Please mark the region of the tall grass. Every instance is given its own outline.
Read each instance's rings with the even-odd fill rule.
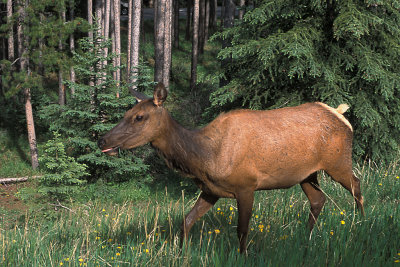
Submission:
[[[24,222],[11,228],[2,224],[0,235],[0,265],[5,266],[215,266],[390,266],[400,264],[400,214],[399,210],[400,188],[400,168],[398,163],[394,163],[387,167],[380,166],[368,161],[354,169],[356,173],[361,179],[365,203],[366,216],[362,217],[356,209],[353,199],[347,191],[328,177],[321,177],[321,186],[329,198],[312,233],[305,228],[310,205],[298,186],[287,190],[280,190],[257,192],[251,221],[247,256],[238,254],[238,241],[236,236],[237,214],[236,204],[233,200],[223,199],[193,226],[187,248],[181,250],[179,232],[183,216],[195,202],[197,196],[187,196],[183,193],[181,199],[173,199],[167,194],[161,199],[137,203],[127,202],[119,205],[108,202],[92,202],[74,207],[58,206],[57,219],[44,223],[43,219],[35,217],[34,213],[27,213]]]

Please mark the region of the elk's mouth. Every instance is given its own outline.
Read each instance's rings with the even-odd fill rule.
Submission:
[[[110,148],[102,150],[102,152],[107,154],[108,155],[112,156],[117,155],[119,151],[119,147],[114,147]]]

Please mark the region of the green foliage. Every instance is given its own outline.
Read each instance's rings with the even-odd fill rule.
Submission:
[[[53,132],[54,138],[49,140],[45,145],[44,153],[39,160],[41,165],[41,169],[46,173],[39,179],[39,192],[44,195],[47,195],[55,199],[63,199],[77,192],[79,186],[84,184],[85,180],[80,179],[89,174],[86,172],[87,166],[84,164],[78,163],[74,158],[67,155],[65,150],[65,146],[59,133]]]
[[[106,61],[110,63],[115,54],[104,55],[103,48],[110,46],[111,41],[107,41],[95,35],[94,43],[87,38],[79,39],[79,51],[73,55],[76,63],[74,67],[77,74],[78,82],[74,83],[70,81],[65,82],[68,88],[73,88],[75,93],[68,98],[67,105],[50,104],[42,108],[40,116],[43,120],[48,121],[50,130],[60,132],[68,141],[66,145],[68,153],[77,158],[78,162],[84,163],[88,166],[89,178],[93,180],[101,178],[108,180],[127,180],[140,177],[142,182],[150,178],[142,173],[148,168],[140,158],[135,157],[128,151],[121,152],[119,157],[110,157],[101,152],[97,145],[97,141],[102,134],[109,130],[122,118],[125,111],[129,109],[135,101],[129,93],[127,86],[123,84],[117,86],[116,82],[112,77],[112,71],[116,68],[111,64],[102,64]]]
[[[312,0],[300,2],[288,0],[282,1],[256,1],[254,8],[246,13],[243,21],[237,21],[236,26],[215,35],[213,39],[222,38],[231,40],[231,46],[221,50],[219,54],[219,59],[231,59],[216,76],[229,78],[229,84],[218,89],[212,93],[211,100],[214,106],[243,105],[255,109],[274,108],[295,105],[308,101],[322,101],[334,107],[341,103],[347,103],[352,107],[347,115],[355,130],[355,138],[354,151],[356,155],[388,160],[393,159],[399,149],[400,123],[400,64],[398,60],[400,53],[400,10],[398,1],[324,1]]]

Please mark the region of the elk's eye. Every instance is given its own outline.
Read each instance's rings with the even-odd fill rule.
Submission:
[[[136,121],[141,121],[143,118],[143,116],[137,115],[136,117]]]

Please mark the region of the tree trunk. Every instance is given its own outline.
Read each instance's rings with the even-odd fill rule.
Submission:
[[[192,48],[191,69],[190,89],[195,92],[197,80],[197,64],[198,60],[199,30],[199,11],[200,5],[199,0],[194,0],[193,11],[193,27]]]
[[[200,0],[199,20],[199,54],[203,54],[204,53],[205,35],[205,27],[206,9],[206,0]]]
[[[155,61],[154,82],[163,82],[163,78],[164,56],[164,46],[165,40],[164,42],[165,32],[164,34],[165,28],[165,0],[156,0],[155,13],[155,46],[154,44],[155,50]]]
[[[9,61],[13,62],[15,57],[14,50],[14,42],[13,29],[13,25],[11,25],[8,35],[8,57]],[[11,24],[12,16],[13,15],[12,0],[7,0],[7,23],[10,24]]]
[[[89,41],[91,41],[93,44],[93,29],[92,31],[93,23],[93,14],[92,16],[93,8],[93,2],[92,0],[88,0],[88,11],[87,9],[88,23],[90,28],[88,33]],[[94,80],[91,78],[89,82],[89,86],[93,87],[94,85]],[[93,70],[92,68],[91,71]]]
[[[239,3],[240,7],[239,14],[238,16],[239,20],[242,20],[244,15],[244,11],[246,10],[244,10],[246,2],[245,0],[240,0],[240,5]]]
[[[217,0],[209,0],[210,2],[210,6],[209,23],[209,28],[213,31],[215,31],[217,24]]]
[[[171,50],[172,42],[171,34],[172,32],[172,0],[166,0],[165,3],[165,9],[164,36],[164,50],[163,71],[163,80],[162,80],[168,91],[169,89],[170,74],[171,64],[171,58],[172,48]]]
[[[93,2],[92,0],[88,0],[88,8],[87,13],[88,23],[90,27],[90,29],[93,25],[93,14],[92,16],[93,8]],[[93,32],[91,28],[88,33],[89,40],[92,41],[93,41]]]
[[[70,42],[70,50],[72,54],[75,50],[75,42],[74,33],[71,33],[69,40]],[[75,10],[74,1],[72,0],[70,0],[70,19],[72,22],[75,18],[74,17],[74,8]],[[76,79],[75,71],[73,66],[71,66],[70,69],[70,78],[71,82],[75,83]],[[75,92],[73,86],[71,89],[71,94],[72,96]]]
[[[133,0],[129,0],[128,5],[128,37],[127,56],[127,75],[126,79],[129,83],[130,82],[130,78],[131,62],[131,54],[132,36],[132,22],[133,4]]]
[[[65,87],[63,83],[63,75],[62,71],[63,71],[61,66],[60,64],[58,74],[59,90],[58,99],[59,105],[65,105],[66,100]],[[64,24],[66,20],[66,16],[65,7],[64,5],[63,9],[60,14],[60,15]],[[59,46],[59,52],[63,52],[64,46],[63,48],[62,38],[60,35]]]
[[[191,16],[192,12],[191,9],[193,2],[193,0],[187,0],[187,10],[186,27],[185,36],[185,40],[189,41],[190,40],[190,36],[191,22],[192,21]]]
[[[98,28],[97,31],[97,38],[99,38],[104,35],[103,32],[104,34],[103,28],[104,30],[103,7],[103,1],[101,0],[97,0],[95,5],[96,23]],[[96,81],[95,80],[96,85],[100,85],[102,82],[102,73],[101,73],[103,62],[98,62],[96,68],[96,73],[99,73],[99,71],[101,75],[99,76],[97,76]],[[98,47],[98,44],[99,40],[94,40],[96,46],[97,45]],[[100,49],[95,49],[98,51],[100,51]]]
[[[132,37],[131,42],[132,42],[131,47],[131,66],[130,73],[129,77],[130,77],[129,81],[132,85],[132,89],[136,90],[137,86],[137,82],[139,62],[139,57],[140,37],[140,33],[141,11],[141,0],[134,0],[133,4],[132,17],[132,28],[131,26],[132,34],[131,32]]]
[[[32,167],[34,170],[39,166],[38,159],[38,154],[34,122],[30,88],[26,87],[23,89],[24,95],[25,110],[27,125],[28,139],[30,148],[31,160]],[[24,4],[22,0],[18,10],[19,18],[17,30],[18,40],[18,47],[20,60],[20,64],[21,72],[26,72],[26,79],[29,79],[30,74],[29,65],[29,60],[26,56],[27,52],[28,37],[23,35],[23,29],[26,17],[25,8],[28,4],[28,1],[26,0]]]
[[[107,41],[109,40],[110,26],[110,22],[111,4],[111,0],[106,0],[103,9],[103,22],[102,20],[103,34],[104,40]],[[105,69],[108,63],[107,59],[108,55],[108,46],[103,47],[103,55],[105,59],[104,59],[102,63],[102,67],[103,71],[101,76],[100,83],[104,83],[106,81],[106,77],[107,73],[106,73]]]
[[[209,31],[210,13],[210,0],[206,0],[205,7],[205,12],[204,35],[204,47],[207,43],[207,41],[209,37]]]
[[[117,87],[119,87],[121,76],[119,67],[121,66],[121,49],[120,28],[120,0],[114,0],[113,4],[114,4],[113,8],[114,12],[114,32],[115,48],[114,53],[115,51],[116,56],[114,60],[115,62],[115,66],[119,68],[115,71],[115,79],[117,82]],[[119,89],[117,92],[117,98],[119,95]]]

